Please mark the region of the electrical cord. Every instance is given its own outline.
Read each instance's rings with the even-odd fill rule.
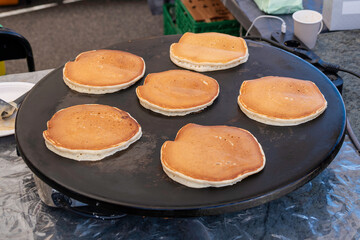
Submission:
[[[253,21],[245,35],[245,37],[246,37],[253,27],[255,23],[258,19],[265,18],[272,18],[277,19],[281,21],[282,21],[281,30],[282,33],[286,33],[286,25],[285,21],[281,18],[276,16],[268,15],[263,15],[256,17]]]
[[[353,130],[348,119],[346,121],[346,129],[350,139],[354,145],[358,152],[359,154],[360,152],[360,143],[355,134],[353,131]]]
[[[247,39],[257,41],[263,41],[268,43],[272,45],[282,49],[288,51],[292,52],[292,49],[283,45],[280,44],[276,42],[266,38],[251,36],[244,36],[244,39]]]
[[[345,72],[350,74],[360,79],[360,75],[350,70],[345,69],[336,64],[329,63],[322,60],[314,52],[303,49],[297,48],[293,48],[287,47],[274,41],[264,38],[259,37],[245,36],[244,38],[246,39],[259,41],[263,41],[289,52],[301,57],[302,58],[315,65],[319,65],[324,71],[332,73],[336,73],[339,71]]]
[[[345,69],[344,69],[340,67],[339,68],[338,70],[341,71],[348,73],[360,79],[360,75],[352,71]]]
[[[360,74],[359,74],[347,69],[345,69],[336,64],[329,63],[325,62],[320,59],[317,62],[325,71],[333,73],[337,73],[339,71],[345,72],[354,76],[360,79]]]

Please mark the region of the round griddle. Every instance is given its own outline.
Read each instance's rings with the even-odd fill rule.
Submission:
[[[136,87],[143,84],[144,79],[139,80],[135,85],[116,93],[101,95],[90,95],[78,93],[69,89],[62,80],[62,67],[55,70],[41,80],[30,92],[19,110],[16,123],[16,137],[19,151],[25,161],[33,172],[45,182],[62,193],[91,205],[111,211],[156,216],[193,216],[217,214],[252,207],[270,201],[294,190],[313,178],[331,162],[341,146],[344,137],[345,121],[345,108],[340,94],[326,76],[306,62],[295,56],[270,46],[247,40],[250,56],[246,63],[232,69],[203,73],[218,80],[220,87],[220,95],[211,106],[201,112],[179,117],[168,117],[149,111],[140,105],[135,93]],[[264,150],[267,159],[265,168],[259,173],[251,176],[232,186],[218,188],[192,189],[174,182],[163,172],[160,161],[160,149],[165,140],[174,140],[178,130],[187,123],[194,123],[204,125],[228,125],[247,129],[257,138]],[[79,104],[96,104],[113,105],[130,113],[142,125],[143,137],[125,150],[117,153],[98,162],[79,162],[61,157],[46,148],[42,134],[46,127],[47,121],[60,109]],[[237,98],[241,84],[245,80],[262,77],[267,75],[291,77],[310,80],[316,83],[328,102],[328,109],[316,119],[298,126],[286,127],[269,126],[250,119],[243,114],[237,104]],[[146,65],[146,74],[179,68],[169,60],[169,45],[178,40],[180,36],[164,36],[116,44],[109,48],[131,52],[144,58]]]

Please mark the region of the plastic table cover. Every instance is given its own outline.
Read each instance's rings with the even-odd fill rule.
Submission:
[[[161,218],[130,215],[125,214],[114,220],[106,220],[83,217],[62,209],[47,207],[38,197],[32,173],[16,152],[16,144],[14,136],[0,138],[0,239],[166,239],[310,239],[360,239],[360,156],[347,136],[343,145],[337,156],[329,166],[314,179],[297,190],[283,197],[253,208],[237,212],[220,215],[191,218]]]

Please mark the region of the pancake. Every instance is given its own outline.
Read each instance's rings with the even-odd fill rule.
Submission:
[[[150,74],[145,78],[144,85],[140,86],[136,89],[136,93],[142,106],[155,112],[169,116],[182,116],[194,112],[200,111],[213,103],[213,102],[217,97],[219,93],[219,86],[216,80],[212,78],[199,73],[195,73],[187,70],[170,70],[163,72]]]
[[[188,32],[181,37],[178,43],[173,43],[170,47],[170,58],[173,63],[181,67],[200,72],[220,70],[231,68],[246,62],[249,56],[247,44],[243,38],[242,38],[220,33],[192,33]]]
[[[301,124],[314,119],[324,112],[327,107],[327,102],[314,82],[285,77],[280,77],[268,76],[261,78],[252,80],[244,81],[240,89],[240,94],[238,98],[238,104],[240,108],[249,118],[265,124],[279,126],[291,126]]]
[[[92,94],[102,94],[115,92],[130,86],[143,77],[145,70],[145,63],[142,58],[133,54],[127,52],[116,50],[94,50],[79,54],[73,62],[71,61],[66,63],[63,70],[63,80],[68,87],[78,92]]]
[[[95,104],[86,104],[84,105],[77,105],[63,109],[55,113],[51,119],[47,123],[47,130],[43,131],[43,135],[47,148],[60,156],[79,161],[94,161],[102,159],[113,154],[118,151],[126,149],[131,144],[138,140],[142,136],[141,128],[135,119],[130,116],[130,114],[117,108],[105,105]]]
[[[179,183],[192,188],[221,187],[235,184],[248,176],[256,173],[262,170],[265,165],[265,156],[261,146],[253,135],[249,132],[243,129],[229,126],[203,126],[190,123],[181,128],[178,132],[174,141],[167,141],[162,145],[161,152],[161,161],[164,171],[170,178]]]

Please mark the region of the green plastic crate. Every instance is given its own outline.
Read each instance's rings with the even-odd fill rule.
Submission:
[[[175,0],[175,4],[176,20],[178,28],[180,29],[182,33],[189,32],[199,33],[206,32],[217,32],[224,33],[236,36],[240,36],[240,23],[236,20],[228,20],[212,22],[208,23],[202,22],[196,22],[191,15],[187,9],[181,1],[182,0]]]
[[[163,17],[164,35],[182,34],[183,32],[180,30],[176,24],[175,13],[175,5],[173,4],[164,4],[163,7]]]

